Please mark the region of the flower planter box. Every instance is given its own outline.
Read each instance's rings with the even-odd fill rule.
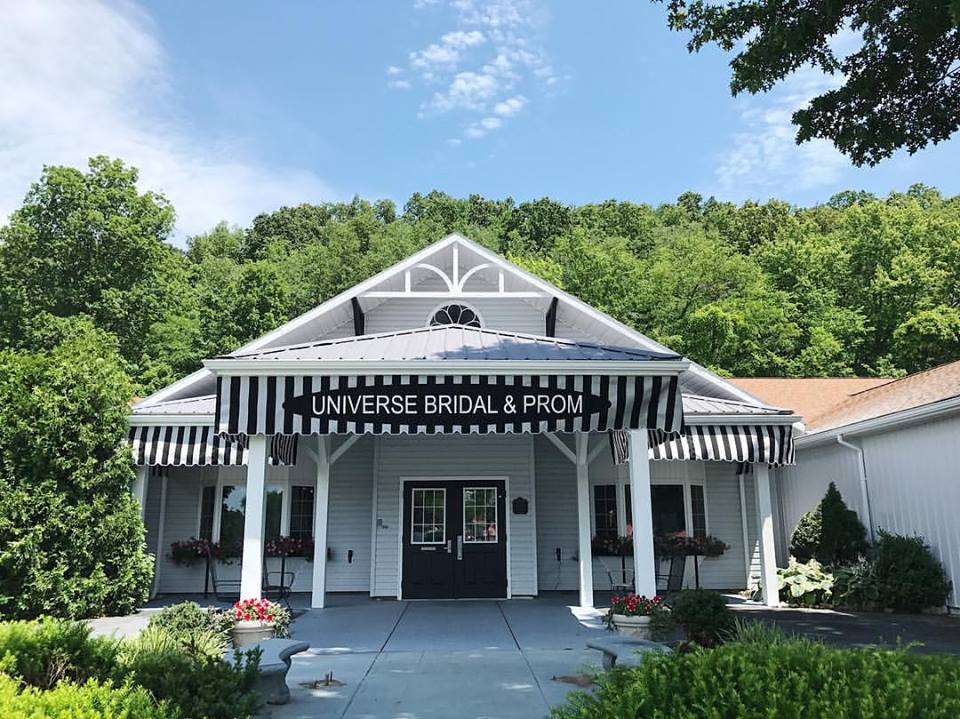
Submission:
[[[234,648],[255,644],[261,641],[274,638],[275,632],[275,628],[273,624],[259,621],[247,621],[241,620],[236,623],[232,631],[233,641]]]
[[[614,627],[619,633],[638,639],[650,640],[650,628],[651,616],[632,616],[614,613],[612,616],[612,623]]]

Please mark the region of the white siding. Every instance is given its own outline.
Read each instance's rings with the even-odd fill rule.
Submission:
[[[955,586],[947,603],[960,607],[960,520],[956,511],[960,504],[960,417],[953,417],[855,438],[849,441],[860,444],[864,451],[873,527],[901,534],[923,536],[945,568]],[[835,481],[849,506],[860,513],[862,519],[856,452],[835,445],[798,450],[796,466],[777,472],[785,523],[792,528],[798,518],[822,497],[830,480]]]
[[[483,327],[487,329],[513,331],[541,335],[545,333],[545,313],[524,302],[506,298],[484,298],[466,300],[462,302],[472,307],[481,315]],[[444,300],[436,298],[396,298],[383,303],[366,314],[365,319],[365,332],[370,334],[423,327],[427,325],[428,318],[437,307],[458,300]]]
[[[705,588],[728,589],[744,589],[747,581],[743,537],[740,496],[736,463],[709,462],[700,464],[705,468],[705,483],[708,533],[730,546],[719,558],[702,558],[700,570],[701,584]],[[745,489],[745,494],[753,491],[752,482]]]
[[[510,494],[507,498],[510,588],[513,595],[532,595],[537,593],[533,542],[536,511],[532,501],[528,515],[514,515],[510,510],[511,501],[518,496],[532,500],[531,437],[521,435],[457,435],[409,436],[379,436],[376,465],[376,564],[373,575],[372,592],[374,596],[397,596],[399,589],[399,547],[401,479],[428,477],[508,477]]]

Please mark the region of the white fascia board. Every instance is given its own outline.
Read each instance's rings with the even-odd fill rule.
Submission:
[[[798,448],[812,447],[835,442],[838,435],[849,437],[902,428],[907,426],[932,420],[960,411],[960,396],[944,400],[834,428],[801,436],[795,442]]]
[[[198,414],[187,415],[175,414],[131,414],[128,419],[129,426],[146,426],[161,425],[166,426],[170,425],[181,426],[209,426],[214,424],[214,415]]]
[[[678,374],[689,366],[685,360],[651,361],[612,361],[594,360],[542,361],[515,360],[304,360],[211,359],[204,362],[205,367],[220,376],[268,375],[390,375],[401,374],[468,375],[565,375],[569,374],[662,376]]]
[[[739,414],[729,415],[717,414],[715,415],[684,415],[684,423],[688,425],[791,425],[801,421],[801,417],[794,415],[745,415]]]

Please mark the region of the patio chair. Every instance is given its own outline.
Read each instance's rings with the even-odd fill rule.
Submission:
[[[285,569],[285,558],[283,558],[280,570],[270,570],[267,568],[266,557],[264,557],[262,578],[262,593],[265,598],[278,601],[282,601],[286,606],[288,610],[291,609],[289,601],[295,576],[294,572]]]
[[[207,572],[214,591],[215,598],[221,602],[234,603],[240,599],[241,583],[240,579],[223,579],[218,577],[216,566],[216,558],[212,556],[209,547],[206,548],[206,554]]]
[[[611,587],[614,592],[633,592],[635,587],[632,557],[628,567],[624,568],[621,564],[619,558],[617,558],[617,566],[613,567],[607,560],[611,557],[598,556],[599,559],[608,577]]]
[[[683,586],[683,581],[687,557],[683,555],[671,555],[668,572],[661,574],[658,573],[656,579],[659,588],[662,579],[665,583],[665,592],[671,592],[680,591]],[[658,568],[662,564],[657,560]]]

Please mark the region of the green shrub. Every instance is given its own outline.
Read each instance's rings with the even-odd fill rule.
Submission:
[[[790,554],[801,563],[805,563],[815,558],[823,565],[830,566],[855,562],[868,551],[869,546],[866,540],[866,530],[854,511],[848,508],[835,484],[831,482],[824,497],[816,507],[802,516],[791,537]]]
[[[818,549],[822,526],[820,508],[819,504],[814,509],[804,514],[799,521],[791,537],[790,555],[796,558],[799,562],[804,563],[815,557]]]
[[[855,562],[868,551],[865,528],[854,511],[848,508],[835,484],[831,482],[823,499],[820,504],[821,522],[821,532],[816,557],[822,565],[832,566]]]
[[[148,627],[162,630],[173,637],[189,652],[217,658],[222,656],[231,639],[230,634],[234,621],[229,612],[223,612],[213,608],[203,608],[194,602],[182,602],[165,608],[150,619]]]
[[[835,568],[833,572],[835,580],[833,594],[833,601],[835,605],[855,609],[874,611],[882,607],[879,586],[876,573],[876,564],[872,559],[862,558],[858,563]]]
[[[18,678],[27,684],[42,689],[49,689],[64,680],[81,683],[93,678],[104,678],[109,677],[116,661],[119,643],[114,639],[90,637],[90,628],[80,622],[45,619],[34,623],[25,621],[0,623],[0,658],[4,658],[3,671]]]
[[[731,631],[724,637],[725,641],[736,642],[760,646],[777,646],[792,642],[813,643],[813,640],[794,633],[788,633],[772,623],[760,620],[746,620],[737,618]]]
[[[113,341],[83,318],[48,320],[36,352],[0,351],[0,618],[28,619],[43,615],[72,618],[129,613],[147,598],[153,571],[152,557],[146,552],[144,527],[137,502],[128,491],[135,477],[129,449],[125,442],[128,401],[133,393]]]
[[[880,530],[875,552],[874,568],[876,587],[880,603],[884,606],[895,610],[917,612],[925,608],[943,606],[952,588],[941,563],[934,557],[922,537],[915,536],[911,537],[892,534]]]
[[[127,686],[115,688],[108,684],[101,685],[91,680],[81,685],[64,681],[52,689],[44,691],[30,686],[22,687],[16,679],[0,675],[0,716],[5,718],[56,719],[173,719],[178,716],[174,709],[165,704],[157,704],[147,691],[139,687]]]
[[[258,678],[259,650],[235,652],[232,662],[186,651],[176,636],[158,627],[148,627],[138,637],[123,644],[116,676],[117,682],[128,681],[145,688],[156,698],[168,701],[183,712],[184,716],[209,719],[234,719],[251,715],[258,706],[254,689]]]
[[[591,694],[580,692],[569,695],[567,704],[552,711],[555,719],[634,719],[638,717],[656,717],[660,719],[689,719],[693,717],[798,717],[845,719],[880,717],[887,719],[952,719],[960,715],[960,658],[949,656],[915,656],[902,651],[837,649],[813,642],[783,641],[731,642],[712,650],[648,656],[639,668],[617,669],[599,676],[597,689]]]
[[[778,592],[780,600],[789,604],[810,607],[828,605],[831,600],[834,583],[834,578],[832,574],[824,571],[821,565],[816,559],[812,559],[805,563],[800,563],[791,557],[787,568],[778,568]]]
[[[687,639],[705,647],[717,645],[733,626],[733,615],[720,594],[705,589],[694,589],[679,592],[668,600],[671,616],[674,622],[684,633]]]

